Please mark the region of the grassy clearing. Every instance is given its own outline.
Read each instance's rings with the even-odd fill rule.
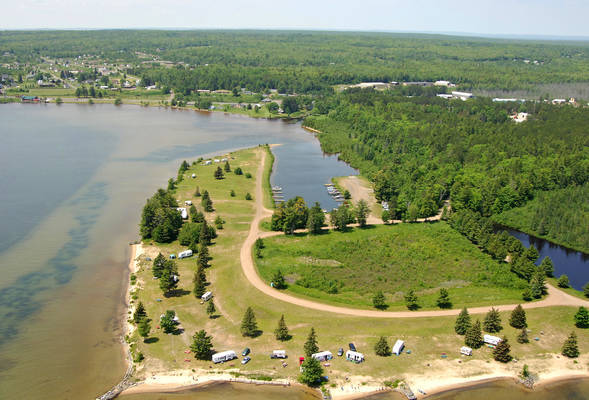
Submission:
[[[233,370],[245,374],[259,374],[282,378],[296,378],[299,372],[297,357],[303,354],[303,345],[311,326],[316,329],[320,347],[334,352],[352,341],[366,356],[366,362],[357,366],[337,357],[326,370],[332,383],[345,384],[345,377],[351,375],[366,376],[365,381],[380,384],[385,380],[394,380],[406,374],[424,372],[427,364],[439,359],[442,352],[448,353],[448,358],[443,361],[442,368],[456,364],[460,360],[467,361],[458,354],[463,338],[453,333],[454,318],[372,319],[337,315],[302,308],[270,298],[251,286],[242,274],[239,258],[240,248],[247,235],[254,211],[252,202],[244,200],[245,192],[254,193],[255,168],[260,159],[262,149],[250,149],[232,153],[231,165],[252,173],[254,178],[250,179],[229,173],[224,180],[218,181],[213,178],[215,166],[191,166],[177,190],[177,199],[182,201],[190,199],[199,207],[199,199],[193,197],[196,186],[210,191],[216,212],[207,214],[208,221],[213,221],[216,215],[221,215],[227,222],[210,250],[212,267],[207,271],[219,317],[211,320],[206,315],[205,306],[190,293],[192,276],[196,263],[194,258],[179,260],[180,285],[187,293],[177,297],[165,298],[162,294],[149,269],[150,263],[143,261],[132,291],[146,306],[148,315],[153,319],[151,343],[143,343],[134,332],[131,339],[145,356],[145,360],[138,365],[136,376],[140,378],[155,373],[166,373],[181,369],[209,369],[213,364],[209,361],[198,361],[185,352],[195,331],[203,328],[212,336],[215,349],[219,351],[231,349],[239,352],[246,346],[252,349],[252,362],[242,366],[238,360],[213,367],[219,370]],[[532,337],[541,330],[545,332],[540,341],[521,346],[515,342],[516,331],[508,327],[504,331],[512,343],[514,355],[534,369],[533,358],[539,358],[545,353],[558,352],[566,335],[574,329],[572,321],[575,309],[562,307],[527,311]],[[413,354],[382,358],[374,355],[373,346],[381,335],[386,336],[390,342],[398,338],[404,339]],[[166,335],[155,329],[157,318],[168,309],[176,310],[185,333],[180,335]],[[245,308],[251,305],[254,309],[262,335],[252,339],[240,336],[239,327]],[[273,332],[282,313],[294,338],[284,343],[276,341]],[[176,243],[155,246],[145,242],[145,249],[152,256],[161,251],[165,254],[176,253],[182,248]],[[270,360],[268,355],[274,349],[285,349],[289,356],[287,368],[283,368],[279,360]],[[589,351],[589,331],[576,329],[582,353]],[[491,360],[490,349],[475,350],[473,360]],[[235,190],[236,198],[228,196],[231,189]],[[504,326],[508,316],[503,312]],[[196,179],[189,178],[193,172],[197,175]]]
[[[371,308],[373,295],[379,290],[383,291],[393,309],[404,307],[403,294],[412,287],[421,299],[420,304],[425,308],[434,308],[439,287],[449,288],[452,299],[456,307],[515,302],[521,300],[521,291],[524,283],[513,275],[506,264],[496,262],[443,222],[427,224],[402,224],[390,226],[375,226],[344,233],[331,231],[317,236],[303,234],[292,237],[284,236],[267,239],[262,259],[258,259],[257,263],[261,276],[269,283],[276,270],[281,269],[289,283],[288,290],[299,295],[316,298],[324,301]]]

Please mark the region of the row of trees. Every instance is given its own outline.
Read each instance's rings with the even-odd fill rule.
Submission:
[[[143,208],[140,225],[140,234],[143,239],[153,239],[157,242],[162,243],[168,243],[176,239],[183,222],[180,212],[176,210],[177,204],[176,200],[170,192],[159,188],[158,191],[148,200]]]

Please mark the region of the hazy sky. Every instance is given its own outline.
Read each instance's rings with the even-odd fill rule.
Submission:
[[[254,0],[15,0],[0,0],[2,11],[0,18],[0,29],[68,28],[279,28],[412,31],[425,32],[464,32],[488,34],[544,35],[569,36],[589,36],[589,0],[583,0],[335,0],[294,0],[290,1]]]

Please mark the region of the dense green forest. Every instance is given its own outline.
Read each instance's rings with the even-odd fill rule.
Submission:
[[[329,115],[308,117],[304,124],[324,132],[319,135],[324,151],[331,153],[340,153],[340,157],[359,169],[374,181],[377,199],[390,202],[398,217],[409,219],[434,215],[445,199],[450,199],[454,210],[468,209],[489,216],[523,205],[539,190],[552,190],[585,183],[589,178],[589,113],[585,109],[570,107],[558,107],[541,103],[494,103],[487,99],[477,99],[469,101],[448,101],[434,97],[405,97],[395,91],[349,90],[331,100]],[[514,124],[507,115],[516,110],[525,110],[533,113],[530,120],[522,124]]]
[[[493,217],[494,220],[500,223],[548,240],[579,250],[589,254],[589,183],[582,186],[573,186],[563,189],[545,192],[539,192],[535,198],[522,207],[513,209]]]
[[[128,72],[173,88],[183,93],[196,88],[211,89],[231,89],[241,86],[258,92],[271,87],[283,92],[296,93],[329,92],[333,85],[370,81],[416,81],[446,79],[468,88],[495,89],[526,89],[540,84],[586,82],[589,75],[589,44],[582,42],[542,42],[456,37],[437,35],[380,33],[289,31],[207,31],[106,30],[98,31],[0,31],[0,63],[37,63],[42,57],[128,64]]]

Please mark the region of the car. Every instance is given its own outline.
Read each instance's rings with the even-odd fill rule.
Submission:
[[[246,355],[250,354],[250,349],[246,347],[242,352],[242,356],[248,356]]]
[[[241,362],[241,364],[246,364],[252,359],[248,356],[246,356],[246,358],[245,356]]]
[[[355,352],[357,351],[355,345],[353,343],[349,343],[349,346],[350,350]]]
[[[338,353],[337,351],[337,355],[341,357],[342,355],[343,357],[344,352],[343,348],[339,348]]]

